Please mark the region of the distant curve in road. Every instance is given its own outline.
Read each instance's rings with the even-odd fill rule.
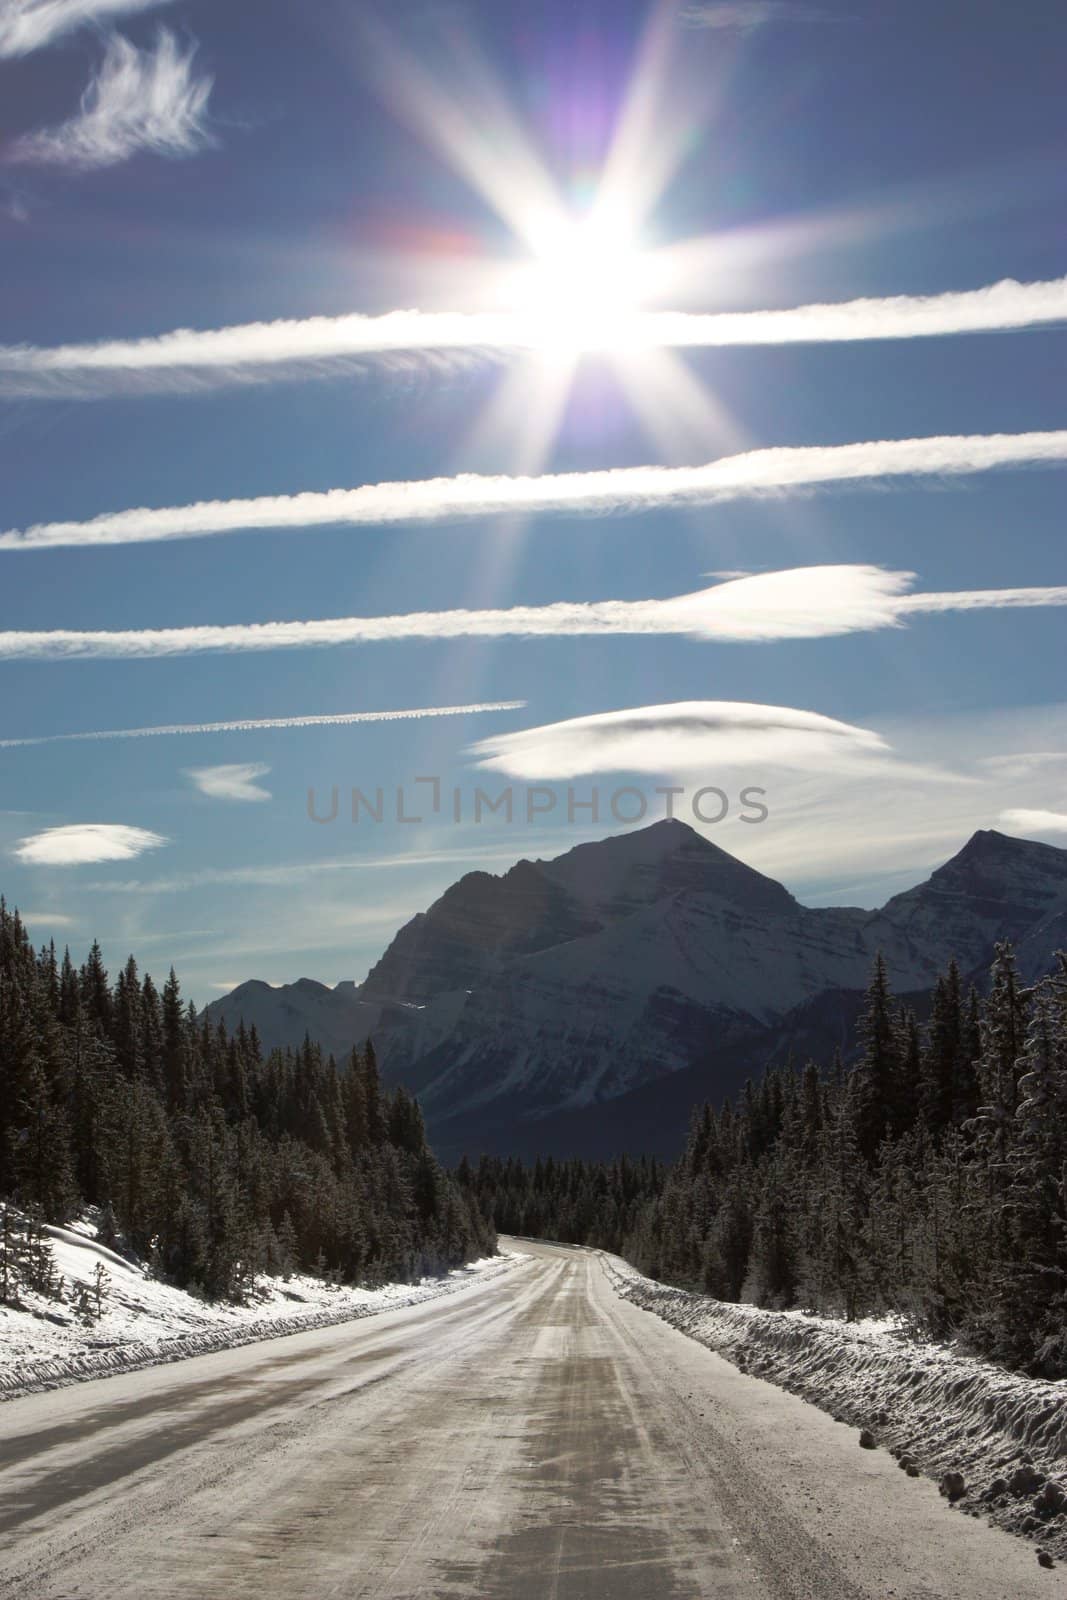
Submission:
[[[856,1433],[799,1400],[739,1371],[614,1293],[596,1253],[522,1243],[529,1258],[514,1271],[413,1308],[13,1401],[0,1409],[0,1594],[7,1600],[358,1600],[704,1600],[1026,1600],[1059,1592],[1059,1577],[1038,1568],[1033,1548],[949,1510],[928,1481],[907,1479],[886,1454],[859,1450]]]

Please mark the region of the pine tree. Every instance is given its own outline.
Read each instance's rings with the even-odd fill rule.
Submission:
[[[863,1054],[851,1080],[855,1131],[861,1155],[870,1163],[885,1134],[895,1135],[903,1128],[904,1118],[900,1094],[900,1057],[898,1036],[887,970],[883,956],[879,952],[874,966],[859,1027]]]

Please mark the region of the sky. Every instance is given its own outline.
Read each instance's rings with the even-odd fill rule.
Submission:
[[[245,979],[362,979],[398,927],[469,869],[493,871],[673,812],[813,904],[875,905],[926,875],[982,826],[1067,846],[1063,516],[1067,347],[1066,13],[1054,3],[837,4],[451,0],[388,6],[235,0],[0,0],[0,888],[32,931],[81,956],[96,936],[113,968],[131,951],[159,978],[172,963],[198,1005]]]

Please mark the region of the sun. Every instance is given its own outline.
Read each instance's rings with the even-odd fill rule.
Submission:
[[[616,349],[633,343],[636,317],[653,286],[652,260],[628,226],[595,214],[559,222],[538,239],[534,259],[515,271],[507,292],[512,310],[528,325],[529,343],[535,349],[578,353],[585,350]]]

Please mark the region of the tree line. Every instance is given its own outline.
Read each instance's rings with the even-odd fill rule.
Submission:
[[[313,1043],[264,1055],[254,1028],[230,1033],[184,1001],[173,969],[161,991],[131,957],[112,983],[96,943],[80,969],[51,945],[35,950],[18,915],[0,901],[0,1197],[38,1221],[61,1224],[89,1205],[99,1207],[105,1238],[112,1233],[169,1281],[213,1298],[241,1296],[259,1272],[313,1271],[347,1283],[413,1280],[493,1251],[496,1239],[472,1192],[442,1170],[427,1144],[419,1106],[403,1089],[384,1090],[371,1044],[352,1053],[342,1070]]]
[[[683,1155],[665,1175],[630,1163],[627,1190],[622,1164],[542,1163],[524,1171],[515,1163],[481,1165],[475,1188],[498,1225],[618,1250],[651,1277],[720,1298],[844,1316],[894,1313],[937,1338],[958,1338],[972,1349],[1015,1368],[1050,1377],[1067,1377],[1067,958],[1032,987],[1020,982],[1012,949],[999,945],[984,997],[964,986],[955,964],[937,981],[927,1022],[895,1000],[879,957],[866,996],[852,1063],[777,1067],[747,1085],[738,1103],[697,1108]]]
[[[542,1158],[527,1166],[520,1159],[483,1155],[475,1167],[464,1156],[455,1175],[465,1190],[473,1193],[481,1211],[492,1219],[498,1232],[571,1244],[586,1244],[619,1254],[635,1234],[647,1205],[662,1192],[666,1174],[662,1163],[652,1158],[624,1156],[610,1163]]]

